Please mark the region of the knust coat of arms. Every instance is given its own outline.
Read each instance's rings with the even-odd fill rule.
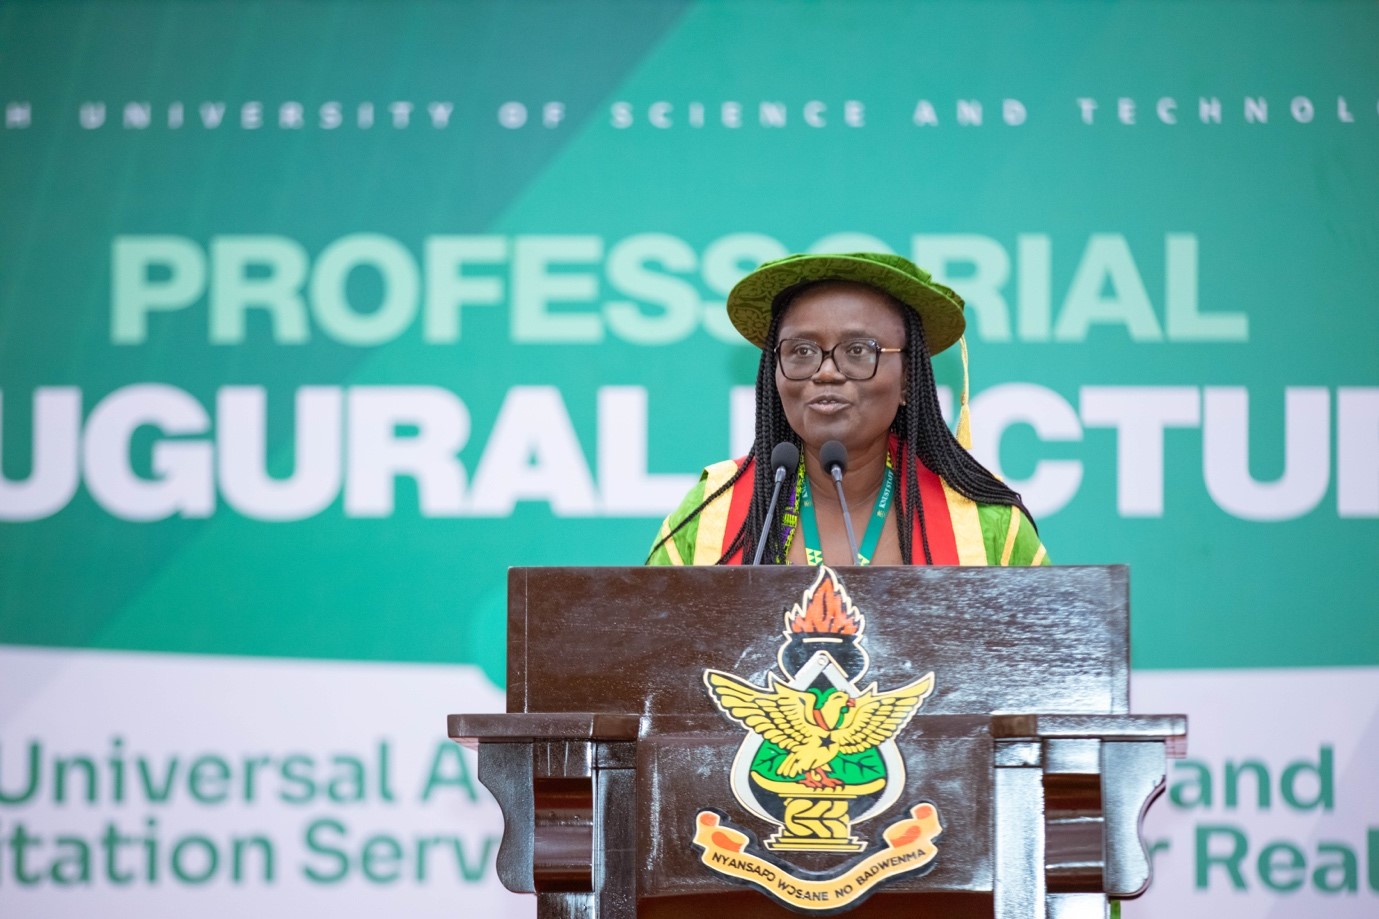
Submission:
[[[856,826],[889,810],[903,796],[906,780],[904,762],[894,740],[934,689],[933,672],[893,690],[858,687],[870,664],[862,642],[865,622],[833,570],[820,566],[817,579],[785,616],[784,640],[776,656],[781,675],[771,672],[764,688],[720,670],[705,670],[703,681],[721,712],[747,731],[731,768],[731,789],[742,808],[776,828],[761,848],[747,830],[729,825],[717,811],[700,811],[695,841],[704,864],[714,871],[754,884],[794,908],[812,912],[833,912],[856,904],[886,878],[931,867],[941,826],[934,805],[923,801],[908,808],[908,816],[886,827],[881,834],[883,845],[869,856],[855,857],[874,846],[853,831]],[[775,853],[822,852],[852,855],[844,865],[827,873],[797,870]]]

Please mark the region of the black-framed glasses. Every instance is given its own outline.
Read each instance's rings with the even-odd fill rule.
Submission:
[[[786,379],[794,381],[807,380],[819,371],[826,357],[831,357],[838,371],[846,378],[856,381],[870,380],[876,375],[880,354],[904,352],[905,348],[883,348],[874,339],[854,339],[840,342],[827,350],[813,340],[788,338],[778,341],[775,350],[778,365]]]

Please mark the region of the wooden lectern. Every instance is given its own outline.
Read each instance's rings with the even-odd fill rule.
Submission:
[[[509,574],[507,714],[450,715],[449,736],[478,750],[479,776],[501,805],[506,824],[496,872],[510,890],[537,894],[539,917],[739,917],[844,912],[860,917],[907,916],[1078,919],[1107,916],[1109,898],[1136,897],[1149,883],[1150,868],[1139,830],[1144,810],[1163,788],[1167,756],[1185,755],[1186,717],[1128,714],[1128,572],[1124,567],[986,568],[840,568],[836,577],[862,621],[860,646],[843,670],[865,672],[845,694],[859,711],[881,704],[858,690],[916,686],[933,673],[929,695],[869,761],[884,761],[890,787],[866,800],[894,799],[888,811],[857,821],[858,788],[819,770],[821,788],[800,791],[797,806],[854,810],[841,835],[855,842],[849,853],[778,843],[785,830],[749,796],[788,780],[751,758],[770,746],[732,718],[710,690],[706,669],[735,677],[745,698],[810,690],[779,688],[790,672],[786,618],[830,571],[803,567],[515,568]],[[929,806],[942,826],[923,868],[890,875],[853,903],[835,899],[893,861],[878,854],[915,837],[899,822],[913,805]],[[744,832],[751,843],[739,856],[719,854],[713,871],[695,834],[717,822]],[[815,637],[809,661],[846,657],[843,638]],[[763,888],[776,883],[799,893],[793,908]]]

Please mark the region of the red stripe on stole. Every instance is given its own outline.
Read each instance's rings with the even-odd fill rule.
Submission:
[[[916,459],[921,499],[923,504],[925,527],[928,535],[930,552],[934,565],[959,565],[956,540],[946,494],[940,477]],[[923,565],[923,544],[918,521],[916,519],[912,532],[912,550],[915,565]],[[907,486],[902,475],[902,494]]]
[[[754,471],[750,468],[753,463],[753,458],[749,456],[744,460],[748,467],[731,489],[731,500],[720,554],[727,551],[729,545],[745,521],[749,511],[753,487]],[[727,560],[727,564],[740,565],[744,563],[744,548],[740,548]]]
[[[934,565],[956,565],[960,563],[948,500],[941,478],[916,457],[917,474],[924,514],[925,528],[928,534],[930,552]],[[913,564],[923,565],[923,542],[919,523],[916,519],[912,526],[912,545]],[[904,469],[904,461],[908,452],[902,445],[898,436],[892,434],[888,445],[900,471]],[[899,491],[902,496],[908,493],[908,478],[901,473]]]

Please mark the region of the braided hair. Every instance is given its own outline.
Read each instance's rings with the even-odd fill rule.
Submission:
[[[905,396],[890,427],[906,447],[902,453],[900,473],[906,482],[897,505],[900,552],[904,564],[914,564],[913,527],[906,522],[917,522],[924,564],[933,564],[919,484],[919,461],[939,476],[956,492],[977,503],[1010,505],[1029,515],[1019,495],[994,476],[959,443],[942,418],[930,356],[918,313],[880,290],[898,309],[905,327]],[[652,547],[653,553],[750,471],[754,483],[747,515],[716,564],[726,564],[734,555],[756,545],[764,527],[769,527],[762,559],[774,564],[786,564],[786,532],[781,518],[786,509],[778,504],[772,521],[765,520],[773,485],[770,455],[776,444],[787,441],[802,447],[800,436],[790,427],[775,383],[776,363],[775,345],[781,320],[793,299],[811,286],[839,281],[814,281],[781,291],[772,306],[772,319],[761,354],[756,381],[756,414],[755,435],[750,454],[729,479],[692,510]]]

